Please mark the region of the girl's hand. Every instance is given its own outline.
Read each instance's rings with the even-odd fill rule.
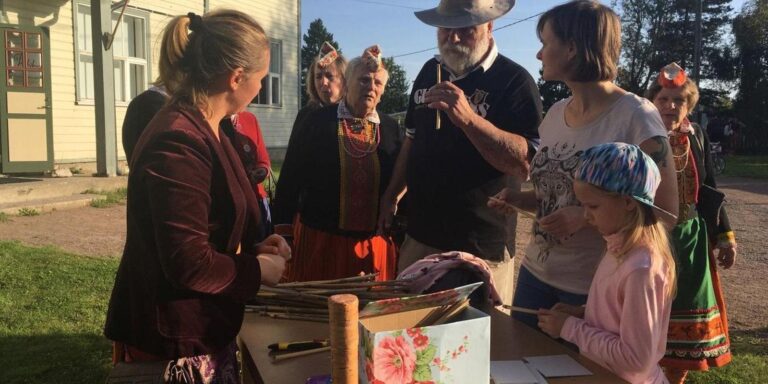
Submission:
[[[566,320],[570,315],[566,313],[558,311],[545,309],[541,308],[538,312],[538,327],[550,336],[554,338],[560,338],[560,334]]]
[[[724,269],[728,269],[734,265],[737,252],[735,245],[730,247],[717,248],[718,250],[717,257],[719,266]]]
[[[564,303],[561,302],[554,305],[551,309],[553,311],[557,311],[565,313],[578,318],[584,318],[585,306],[577,306]]]
[[[585,226],[586,222],[582,206],[566,206],[558,209],[552,213],[543,217],[538,220],[539,228],[547,232],[556,238],[561,239],[573,234]]]

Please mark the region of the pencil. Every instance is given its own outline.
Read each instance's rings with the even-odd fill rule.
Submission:
[[[495,197],[493,196],[489,196],[489,200],[496,202],[505,204],[505,206],[514,210],[524,216],[535,220],[536,218],[535,214],[531,212],[522,209],[510,204],[503,200]]]
[[[312,354],[323,352],[330,351],[330,346],[327,347],[317,348],[303,351],[273,355],[272,358],[273,361],[279,361],[292,358],[299,357]]]
[[[436,130],[440,130],[441,126],[441,121],[440,110],[436,108]],[[437,84],[441,84],[441,65],[438,61],[437,66]]]
[[[505,304],[504,303],[503,308],[516,312],[524,313],[536,315],[538,314],[538,310],[536,310],[520,307]]]

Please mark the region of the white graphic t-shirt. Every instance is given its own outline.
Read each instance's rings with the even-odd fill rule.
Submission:
[[[531,175],[538,203],[537,218],[545,217],[562,207],[579,205],[573,190],[573,178],[581,154],[590,147],[609,142],[623,142],[637,145],[653,137],[667,135],[658,111],[652,103],[631,93],[627,93],[618,99],[611,107],[592,123],[578,128],[566,126],[564,114],[569,98],[554,104],[547,113],[539,128],[541,140],[540,148],[532,160]],[[556,288],[572,293],[587,294],[596,268],[605,250],[604,240],[596,229],[588,225],[565,238],[557,239],[540,229],[538,223],[534,222],[533,235],[522,264],[538,279]]]

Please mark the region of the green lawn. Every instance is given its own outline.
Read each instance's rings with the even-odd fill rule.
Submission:
[[[37,248],[23,246],[16,242],[0,242],[0,383],[104,383],[111,365],[111,343],[103,337],[102,330],[108,301],[118,263],[116,259],[100,259],[83,257],[63,252],[51,247]]]
[[[731,155],[726,157],[726,166],[723,175],[730,176],[735,176],[755,178],[768,179],[768,156],[751,156]]]
[[[110,369],[110,343],[102,336],[102,327],[118,261],[114,259],[91,258],[66,253],[50,247],[40,248],[23,246],[16,242],[0,242],[0,383],[71,383],[75,384],[103,383]],[[765,382],[768,377],[768,328],[757,330],[736,332],[732,334],[734,361],[728,366],[705,373],[693,374],[689,383],[700,384],[741,383],[746,384]]]

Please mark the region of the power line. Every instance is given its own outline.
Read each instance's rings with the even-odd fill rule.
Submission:
[[[348,1],[362,3],[378,5],[385,6],[415,10],[419,11],[429,9],[432,7],[423,8],[425,7],[414,7],[398,4],[389,3],[381,1],[365,0],[346,0]],[[522,21],[521,19],[512,18],[508,16],[504,16],[499,19],[509,19],[513,20]]]
[[[493,32],[509,27],[542,15],[545,12],[540,12],[540,13],[530,16],[502,26],[494,29]],[[396,58],[401,57],[408,56],[429,51],[430,51],[438,48],[436,47],[429,48],[403,54],[392,56],[392,58]],[[361,1],[363,0],[358,0]]]

